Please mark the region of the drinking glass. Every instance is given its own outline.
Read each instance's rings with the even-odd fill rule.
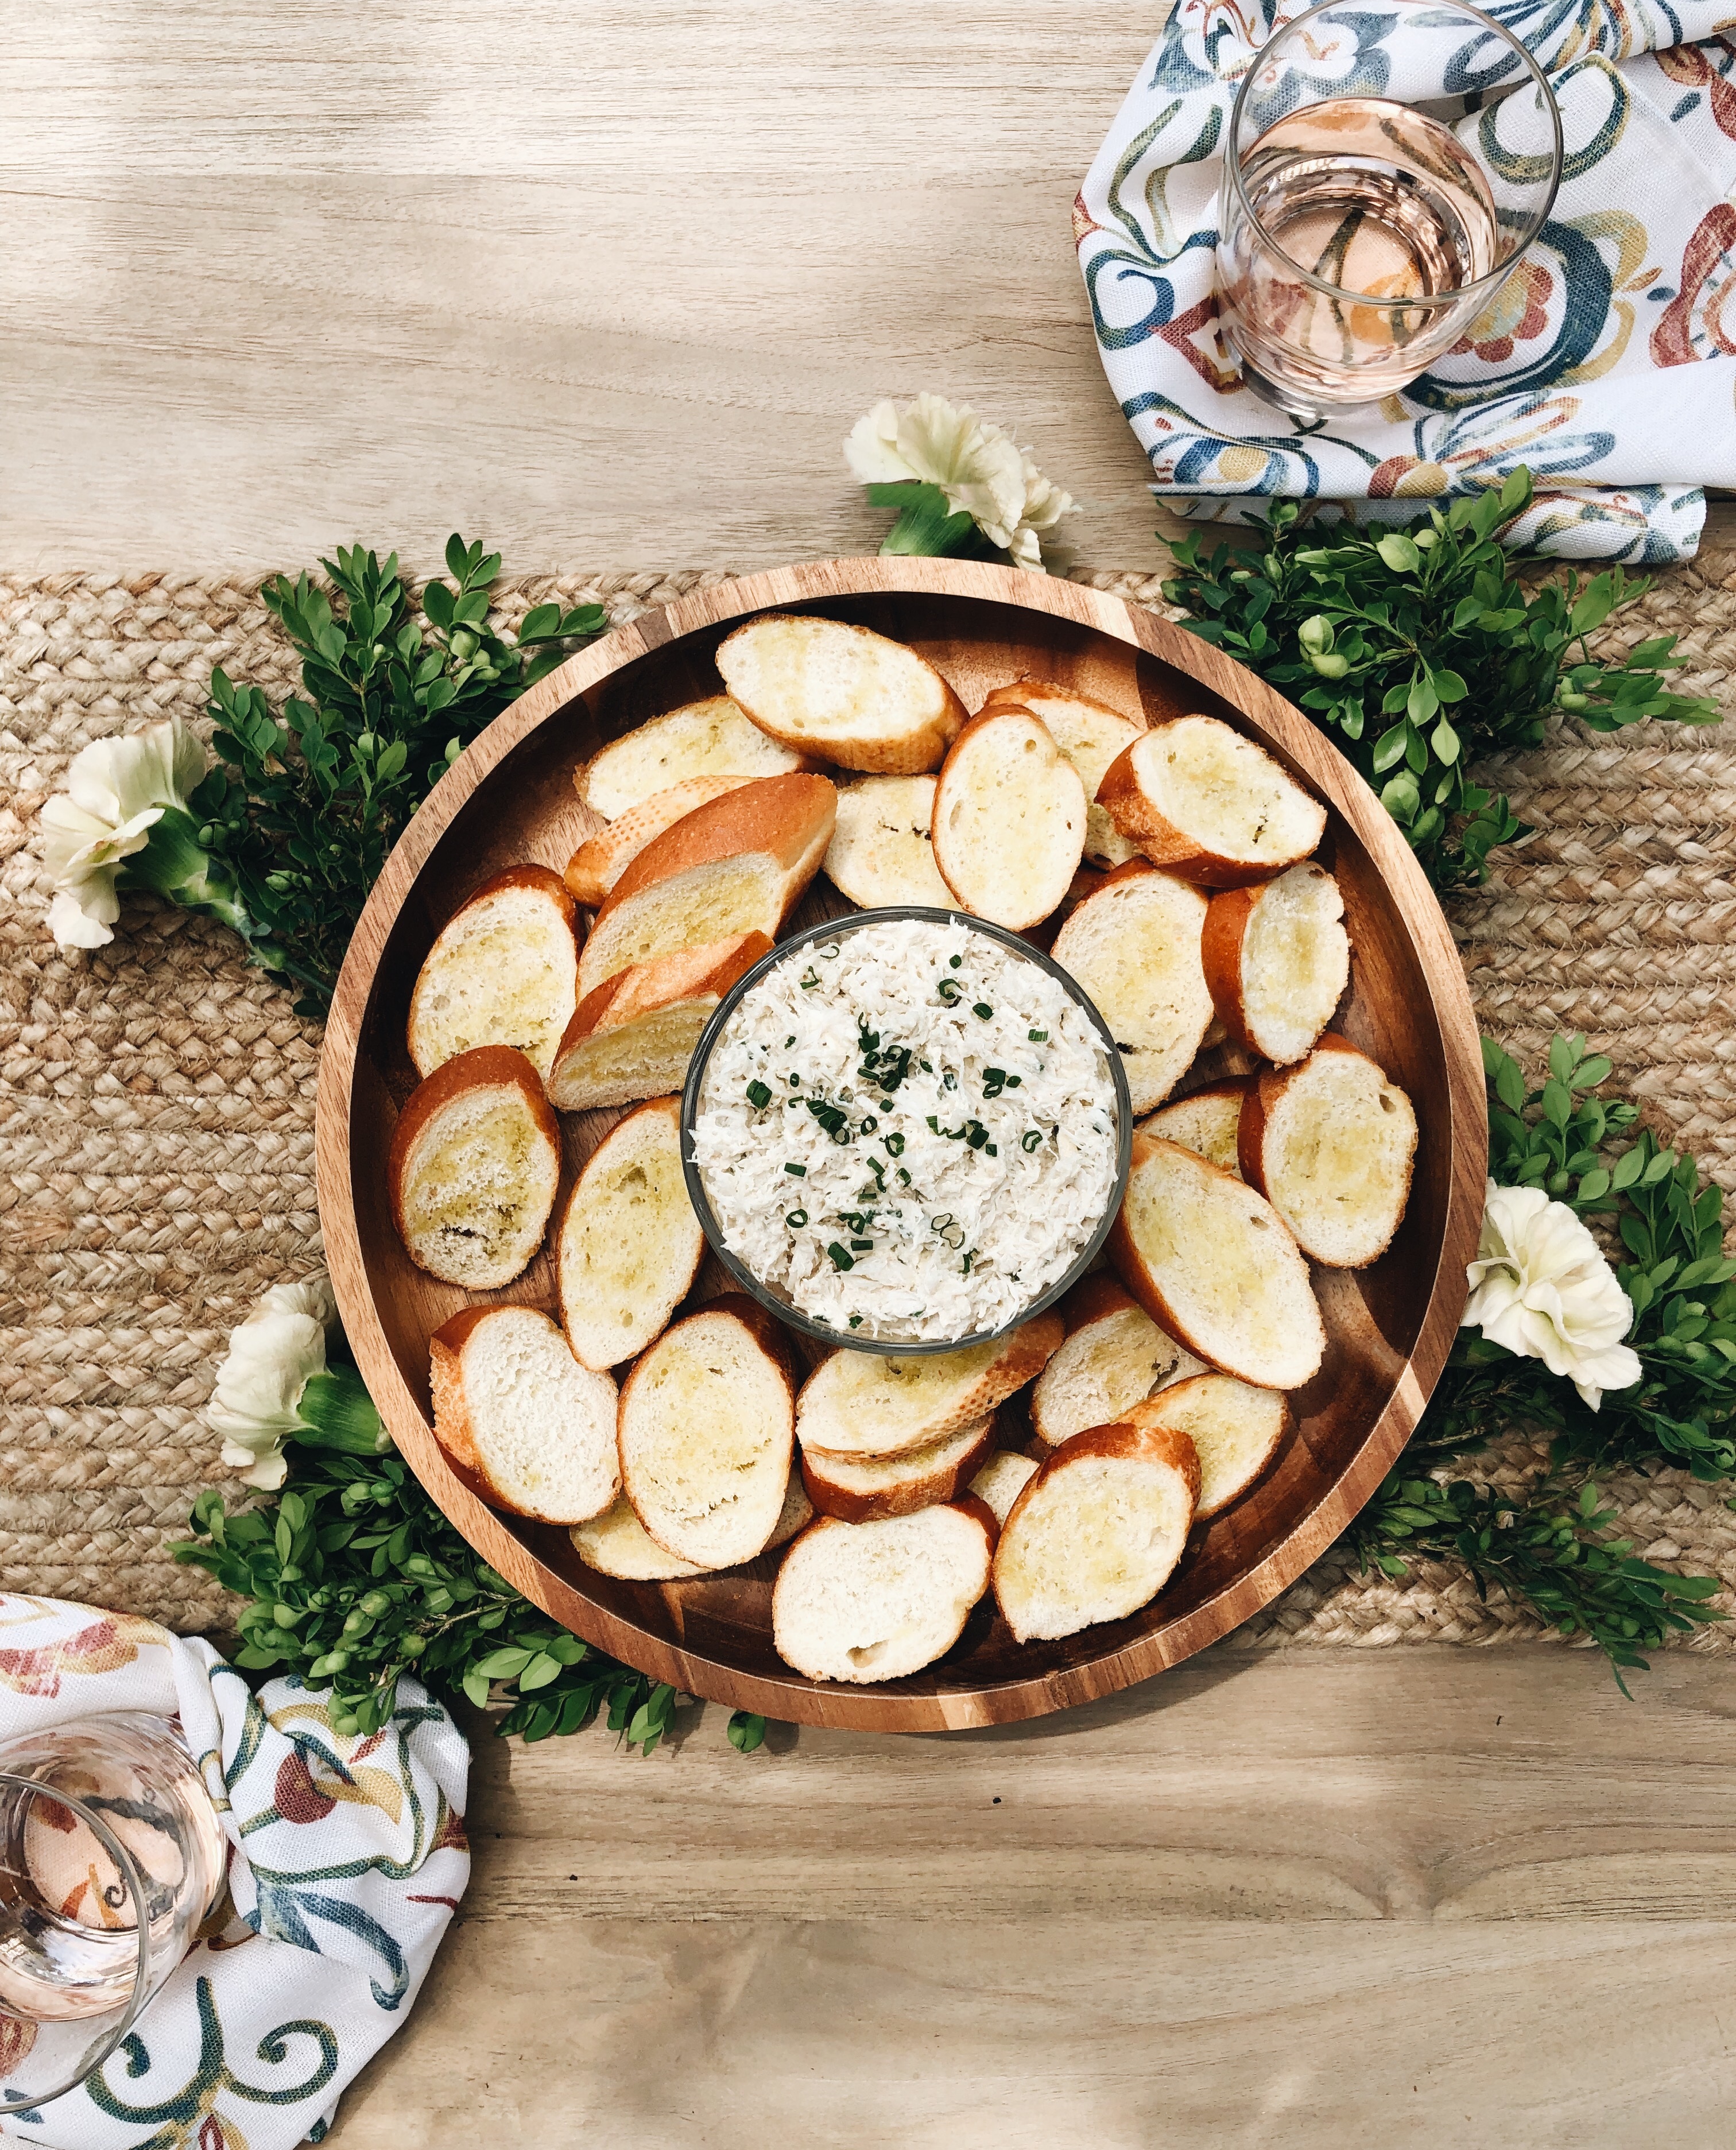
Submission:
[[[1249,66],[1232,109],[1220,197],[1218,270],[1223,329],[1250,391],[1304,423],[1380,398],[1410,382],[1459,341],[1511,275],[1551,211],[1562,171],[1562,127],[1555,98],[1542,68],[1511,32],[1463,0],[1385,0],[1377,12],[1360,0],[1328,0],[1279,28]]]
[[[38,2107],[72,2088],[103,2062],[180,1961],[225,1880],[226,1840],[195,1766],[169,1720],[134,1713],[72,1721],[0,1744],[0,2112]]]

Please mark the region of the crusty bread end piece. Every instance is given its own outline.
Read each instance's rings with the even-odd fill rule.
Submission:
[[[1129,745],[1105,773],[1097,796],[1115,824],[1153,863],[1203,886],[1225,889],[1264,879],[1310,855],[1325,832],[1325,810],[1264,749],[1216,718],[1193,714],[1154,727]]]
[[[651,1101],[621,1119],[589,1158],[572,1191],[557,1231],[555,1265],[563,1325],[578,1362],[599,1370],[621,1364],[645,1350],[664,1328],[676,1306],[691,1288],[704,1252],[704,1235],[689,1196],[680,1161],[679,1100],[669,1097]]]
[[[794,1389],[790,1355],[782,1330],[766,1310],[742,1294],[716,1298],[668,1329],[636,1363],[621,1390],[618,1433],[623,1489],[648,1534],[675,1557],[713,1569],[755,1557],[768,1544],[784,1509],[793,1455]]]
[[[1418,1141],[1418,1124],[1410,1098],[1375,1062],[1340,1037],[1328,1032],[1306,1059],[1289,1068],[1266,1072],[1251,1089],[1242,1109],[1238,1139],[1244,1177],[1264,1193],[1305,1253],[1330,1267],[1362,1268],[1380,1258],[1397,1232],[1407,1204]]]
[[[1204,967],[1218,1014],[1230,1035],[1252,1051],[1280,1066],[1301,1059],[1326,1028],[1349,982],[1351,946],[1343,922],[1343,899],[1334,877],[1314,862],[1305,862],[1259,886],[1219,893],[1210,902],[1202,939]]]
[[[688,778],[637,803],[583,844],[568,861],[563,879],[573,901],[594,910],[604,902],[626,867],[658,836],[698,808],[754,780],[751,775],[702,775]]]
[[[823,1516],[793,1542],[781,1562],[773,1594],[774,1645],[786,1663],[810,1678],[862,1684],[907,1676],[935,1662],[953,1646],[987,1587],[995,1537],[994,1517],[982,1502],[966,1494],[956,1503],[931,1506],[911,1514],[855,1525]]]
[[[707,1021],[726,992],[774,946],[765,933],[752,931],[652,960],[617,973],[579,1004],[560,1042],[548,1085],[550,1099],[559,1109],[577,1112],[677,1093],[684,1083],[690,1057]]]
[[[581,800],[592,811],[613,822],[652,797],[691,779],[725,777],[755,780],[810,768],[810,760],[770,739],[725,694],[689,704],[641,724],[602,749],[575,773],[574,784]]]
[[[840,785],[835,828],[823,862],[823,870],[847,899],[864,909],[911,905],[950,909],[955,901],[934,862],[931,836],[936,779],[930,775],[905,777],[868,775]]]
[[[1208,1365],[1259,1386],[1289,1390],[1302,1387],[1318,1371],[1325,1352],[1325,1332],[1305,1260],[1287,1226],[1261,1194],[1191,1151],[1147,1133],[1135,1133],[1127,1190],[1108,1241],[1111,1260],[1123,1284],[1158,1325]]]
[[[1125,1421],[1133,1407],[1168,1384],[1201,1371],[1201,1363],[1158,1327],[1113,1276],[1098,1272],[1073,1288],[1058,1309],[1067,1324],[1067,1335],[1037,1379],[1029,1405],[1032,1430],[1046,1447],[1053,1448],[1089,1427]]]
[[[1242,1108],[1252,1078],[1235,1077],[1213,1082],[1153,1113],[1140,1124],[1140,1129],[1193,1150],[1221,1168],[1240,1174],[1237,1135]]]
[[[1071,913],[1053,941],[1052,956],[1072,976],[1102,1014],[1119,1048],[1134,1113],[1144,1113],[1160,1103],[1186,1072],[1200,1048],[1213,1010],[1200,956],[1200,935],[1208,906],[1199,890],[1140,861],[1116,868],[1099,890]]]
[[[1086,824],[1086,795],[1077,772],[1062,754],[1041,719],[1023,709],[1002,707],[971,719],[951,748],[939,776],[934,805],[933,849],[940,875],[963,908],[1013,931],[1023,931],[1047,917],[1062,901],[1081,863]]]
[[[1133,719],[1092,698],[1052,682],[1027,678],[993,689],[984,700],[979,715],[1001,707],[1024,707],[1043,721],[1058,748],[1080,775],[1088,804],[1084,856],[1093,866],[1108,870],[1138,855],[1138,848],[1116,829],[1106,810],[1096,803],[1098,788],[1112,762],[1147,729],[1143,718]]]
[[[812,616],[771,613],[752,619],[732,633],[717,649],[717,665],[732,697],[765,733],[786,748],[847,769],[890,775],[913,775],[936,768],[965,721],[964,708],[946,679],[913,650],[861,627]]]
[[[855,1523],[911,1513],[922,1507],[951,1501],[965,1489],[994,1446],[996,1420],[992,1412],[923,1448],[888,1459],[851,1458],[804,1451],[800,1472],[807,1494],[817,1512]]]
[[[805,1452],[819,1451],[847,1459],[875,1459],[906,1456],[984,1416],[1037,1374],[1059,1345],[1064,1330],[1060,1315],[1050,1310],[1005,1336],[953,1351],[902,1358],[840,1349],[822,1360],[800,1390],[796,1431]]]
[[[407,1050],[419,1075],[426,1077],[461,1052],[485,1045],[512,1046],[526,1055],[545,1083],[562,1031],[571,1018],[576,1000],[580,931],[573,899],[557,875],[543,866],[520,866],[495,875],[475,889],[443,927],[422,964],[411,997],[407,1027]]]
[[[1279,1392],[1254,1387],[1224,1375],[1204,1374],[1167,1389],[1128,1413],[1131,1422],[1141,1426],[1171,1426],[1190,1438],[1199,1458],[1201,1479],[1195,1521],[1204,1521],[1221,1512],[1247,1491],[1273,1463],[1294,1422],[1287,1398]]]
[[[579,1366],[560,1330],[545,1313],[526,1306],[497,1305],[466,1309],[431,1339],[431,1384],[437,1438],[463,1478],[490,1505],[551,1523],[575,1524],[596,1517],[610,1507],[620,1487],[616,1441],[617,1386],[610,1375]]]
[[[1059,1638],[1094,1624],[1125,1618],[1148,1604],[1168,1581],[1185,1547],[1201,1485],[1199,1460],[1187,1436],[1173,1428],[1123,1423],[1082,1431],[1048,1457],[1017,1497],[1002,1528],[993,1564],[992,1582],[999,1608],[1017,1641]]]
[[[387,1158],[388,1189],[394,1223],[413,1261],[442,1280],[481,1291],[502,1288],[523,1272],[540,1247],[558,1188],[562,1157],[559,1127],[532,1064],[514,1047],[493,1046],[474,1048],[448,1061],[416,1088],[399,1115]]]

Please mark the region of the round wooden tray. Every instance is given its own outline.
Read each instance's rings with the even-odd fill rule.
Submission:
[[[1395,1461],[1439,1373],[1461,1313],[1482,1206],[1487,1131],[1477,1033],[1462,969],[1440,910],[1400,834],[1360,777],[1304,717],[1247,670],[1148,612],[1072,583],[986,563],[865,558],[787,568],[705,590],[614,632],[540,683],[495,721],[436,788],[389,860],[354,935],[329,1021],[320,1072],[316,1144],[320,1212],[334,1286],[352,1349],[387,1426],[425,1486],[469,1542],[530,1598],[588,1641],[684,1691],[779,1719],[888,1731],[928,1731],[1032,1718],[1124,1688],[1188,1657],[1264,1606],[1341,1532]],[[1389,1254],[1367,1271],[1316,1271],[1329,1342],[1322,1371],[1294,1400],[1299,1428],[1275,1467],[1244,1499],[1198,1532],[1160,1597],[1135,1617],[1056,1642],[1017,1645],[986,1602],[944,1662],[906,1680],[860,1688],[808,1682],[776,1658],[769,1630],[773,1556],[719,1575],[669,1585],[621,1583],[583,1568],[563,1531],[494,1512],[449,1470],[430,1430],[427,1339],[468,1297],[413,1267],[390,1221],[384,1167],[397,1110],[416,1081],[404,1045],[408,996],[433,936],[472,888],[508,864],[537,861],[559,869],[596,823],[577,800],[571,774],[601,744],[676,704],[720,690],[712,653],[744,615],[795,606],[865,624],[919,649],[974,709],[991,688],[1024,675],[1058,679],[1149,721],[1194,710],[1219,714],[1259,739],[1331,809],[1321,856],[1340,879],[1355,946],[1352,987],[1336,1027],[1375,1057],[1413,1097],[1422,1132],[1409,1213]],[[565,1118],[569,1181],[618,1113]],[[552,1305],[555,1293],[547,1252],[499,1300]],[[695,1295],[724,1287],[709,1262]],[[840,906],[823,881],[809,901]]]

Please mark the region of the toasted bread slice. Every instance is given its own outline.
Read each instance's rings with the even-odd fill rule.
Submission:
[[[1140,1123],[1140,1129],[1194,1151],[1219,1168],[1240,1175],[1238,1145],[1238,1131],[1242,1107],[1253,1078],[1243,1077],[1215,1081],[1154,1113]]]
[[[1349,1042],[1329,1032],[1308,1058],[1292,1067],[1263,1073],[1242,1108],[1239,1140],[1244,1175],[1268,1198],[1305,1254],[1331,1268],[1365,1268],[1386,1250],[1402,1219],[1409,1195],[1419,1134],[1415,1111],[1406,1093]]]
[[[834,829],[836,793],[827,778],[793,774],[746,785],[694,810],[652,841],[625,869],[595,920],[579,963],[578,992],[583,999],[619,972],[660,956],[754,931],[772,936],[817,872]]]
[[[948,752],[936,790],[933,830],[934,859],[943,880],[965,909],[1014,931],[1024,931],[1048,916],[1065,897],[1082,861],[1087,798],[1077,771],[1061,753],[1041,719],[1022,709],[1002,708],[971,719]]]
[[[1051,1449],[1089,1427],[1126,1421],[1134,1406],[1167,1385],[1202,1370],[1200,1362],[1158,1327],[1113,1277],[1100,1272],[1086,1278],[1068,1294],[1060,1307],[1068,1333],[1037,1379],[1030,1402],[1031,1425],[1039,1441]]]
[[[1257,1191],[1187,1149],[1148,1133],[1135,1133],[1128,1189],[1108,1241],[1111,1260],[1126,1286],[1158,1325],[1208,1365],[1259,1386],[1288,1390],[1301,1387],[1320,1370],[1325,1335],[1305,1261],[1284,1220]]]
[[[572,1524],[585,1522],[608,1509],[621,1488],[616,1441],[617,1390],[612,1377],[579,1366],[560,1330],[544,1312],[525,1306],[497,1305],[466,1309],[431,1339],[431,1383],[437,1438],[462,1476],[489,1504],[547,1522]]]
[[[422,965],[411,997],[407,1029],[407,1050],[419,1075],[426,1077],[461,1052],[487,1045],[512,1046],[525,1054],[546,1083],[557,1045],[575,1007],[580,934],[573,901],[558,876],[544,866],[525,865],[495,875],[476,889],[443,927]]]
[[[725,992],[774,946],[765,932],[751,931],[620,971],[579,1004],[559,1044],[548,1084],[548,1096],[559,1110],[579,1111],[679,1092],[700,1032]]]
[[[809,1496],[817,1512],[846,1522],[860,1522],[911,1513],[922,1507],[951,1501],[961,1492],[994,1446],[995,1420],[992,1413],[945,1436],[930,1446],[890,1459],[871,1460],[803,1452],[800,1473]]]
[[[1133,1409],[1128,1421],[1142,1427],[1168,1426],[1188,1436],[1196,1450],[1201,1476],[1195,1521],[1208,1520],[1236,1501],[1270,1466],[1294,1422],[1287,1398],[1278,1391],[1254,1387],[1226,1375],[1207,1374],[1182,1381]]]
[[[1082,1431],[1050,1456],[1018,1495],[1002,1527],[992,1576],[998,1607],[1017,1641],[1057,1638],[1101,1623],[1125,1618],[1151,1601],[1167,1582],[1184,1548],[1200,1488],[1200,1465],[1188,1436],[1173,1428],[1122,1423]]]
[[[1301,1060],[1326,1028],[1349,982],[1351,943],[1343,923],[1343,900],[1335,879],[1316,864],[1306,861],[1260,885],[1219,893],[1212,898],[1202,939],[1203,961],[1215,1007],[1227,1031],[1242,1044],[1279,1066]]]
[[[909,904],[951,909],[954,899],[934,863],[931,835],[936,780],[931,775],[865,777],[840,786],[835,829],[824,860],[824,871],[843,895],[864,909]]]
[[[749,775],[692,776],[631,806],[574,852],[564,871],[564,885],[575,903],[595,909],[604,902],[624,870],[655,838],[698,808],[756,779]]]
[[[729,1293],[674,1324],[635,1364],[620,1393],[618,1441],[623,1489],[648,1535],[675,1557],[709,1568],[725,1567],[754,1557],[767,1547],[784,1508],[793,1456],[794,1386],[790,1355],[782,1331],[770,1314],[746,1295]]]
[[[934,1663],[956,1643],[971,1611],[987,1588],[996,1532],[992,1515],[981,1501],[966,1494],[957,1503],[931,1506],[910,1515],[855,1524],[822,1516],[792,1543],[780,1567],[773,1594],[774,1645],[785,1662],[810,1678],[858,1683],[902,1678]]]
[[[1002,1450],[993,1452],[970,1481],[968,1491],[988,1506],[998,1525],[1003,1526],[1015,1501],[1039,1467],[1030,1457],[1013,1451]]]
[[[387,1158],[388,1189],[394,1223],[413,1261],[436,1278],[477,1290],[499,1289],[523,1272],[541,1246],[558,1188],[562,1154],[558,1123],[530,1060],[512,1047],[493,1046],[472,1049],[446,1062],[415,1088],[399,1116]]]
[[[593,812],[611,822],[656,795],[696,777],[760,779],[806,770],[813,765],[805,755],[780,745],[751,722],[727,695],[719,695],[687,704],[648,720],[604,748],[574,774],[579,799]]]
[[[1208,906],[1199,890],[1139,861],[1116,868],[1101,889],[1072,912],[1055,939],[1052,953],[1088,994],[1108,1024],[1120,1051],[1135,1113],[1158,1105],[1185,1073],[1199,1050],[1213,1012],[1200,956],[1200,936]]]
[[[648,1534],[623,1492],[605,1513],[571,1530],[570,1537],[583,1564],[599,1572],[628,1581],[676,1581],[716,1572],[670,1555]],[[802,1486],[799,1472],[791,1470],[784,1505],[765,1551],[781,1546],[813,1521],[815,1512]]]
[[[689,1197],[679,1156],[679,1100],[669,1096],[647,1103],[622,1119],[589,1158],[568,1199],[557,1233],[555,1261],[562,1322],[575,1356],[582,1365],[600,1370],[637,1356],[660,1334],[694,1282],[704,1252],[704,1234]]]
[[[1024,707],[1043,721],[1060,750],[1080,775],[1088,805],[1084,857],[1091,864],[1107,871],[1138,855],[1138,847],[1116,829],[1106,810],[1096,803],[1098,789],[1110,765],[1144,731],[1145,724],[1072,689],[1044,680],[1022,679],[991,691],[978,714],[1002,707]]]
[[[861,627],[820,618],[772,613],[749,621],[727,637],[716,653],[719,669],[731,695],[762,730],[785,747],[847,769],[891,775],[912,775],[936,768],[965,720],[964,707],[944,678],[913,650]]]
[[[982,1418],[1037,1374],[1060,1344],[1064,1331],[1061,1317],[1051,1310],[1003,1337],[953,1351],[904,1358],[843,1350],[831,1352],[811,1373],[799,1397],[797,1431],[805,1451],[854,1460],[906,1456]]]
[[[1263,880],[1310,855],[1325,832],[1325,810],[1263,749],[1215,718],[1192,714],[1153,728],[1129,745],[1105,773],[1097,795],[1117,827],[1155,864],[1203,886],[1227,889]]]

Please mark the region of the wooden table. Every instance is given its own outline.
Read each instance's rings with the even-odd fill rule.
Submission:
[[[1067,231],[1071,196],[1156,30],[1160,10],[1037,0],[744,8],[612,0],[579,13],[437,0],[173,7],[85,0],[8,23],[5,307],[0,316],[0,558],[13,568],[290,568],[356,538],[430,567],[453,525],[505,547],[509,568],[759,565],[878,543],[838,444],[871,401],[935,387],[1011,424],[1085,505],[1075,542],[1095,565],[1160,565],[1144,466],[1099,373]],[[1537,1648],[1261,1653],[1226,1648],[1127,1697],[1021,1730],[898,1742],[803,1732],[742,1760],[710,1709],[643,1764],[597,1733],[538,1749],[477,1743],[471,1895],[413,2016],[346,2102],[341,2150],[765,2145],[1050,2146],[1423,2144],[1722,2147],[1731,2139],[1736,1849],[1727,1779],[1736,1689],[1726,1663],[1671,1655],[1623,1702],[1597,1659]]]

